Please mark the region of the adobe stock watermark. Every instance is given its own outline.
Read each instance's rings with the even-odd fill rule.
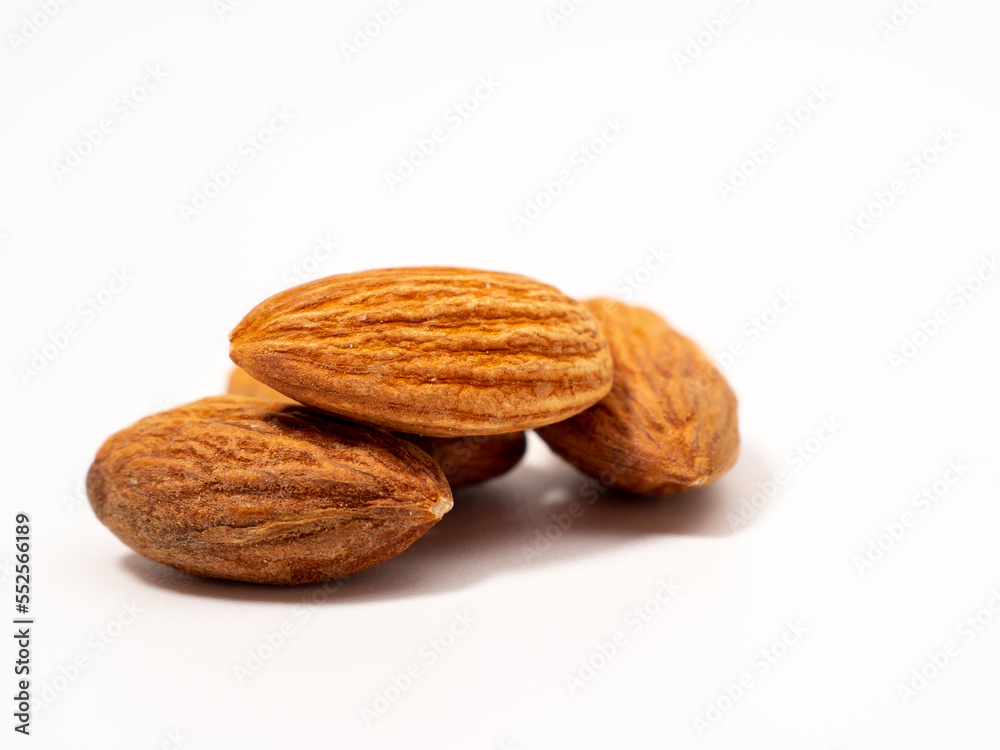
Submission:
[[[605,639],[596,642],[592,651],[586,657],[581,657],[574,671],[564,678],[570,693],[574,695],[596,676],[629,642],[630,638],[639,632],[677,596],[681,589],[680,584],[672,577],[658,581],[658,586],[654,593],[642,602],[629,608],[622,625]]]
[[[896,684],[897,697],[907,706],[930,686],[947,669],[953,665],[954,661],[964,653],[963,648],[975,641],[1000,617],[1000,587],[993,587],[983,605],[962,619],[956,627],[954,636],[948,639],[941,645],[928,649],[922,661],[912,669],[907,677]]]
[[[671,253],[660,245],[651,245],[643,258],[633,269],[614,284],[614,291],[620,297],[626,300],[630,299],[644,287],[672,258]]]
[[[953,320],[953,315],[959,312],[995,278],[1000,270],[1000,261],[995,254],[989,257],[982,256],[978,267],[966,279],[956,284],[945,294],[943,302],[926,317],[921,317],[914,328],[902,338],[898,349],[893,349],[887,352],[888,362],[893,372],[897,373],[906,365],[910,364]]]
[[[76,481],[72,491],[63,492],[60,497],[60,501],[63,511],[68,515],[75,515],[79,509],[89,507],[89,502],[84,479],[81,477]]]
[[[341,43],[340,48],[342,53],[349,64],[366,49],[370,46],[373,40],[381,35],[393,22],[396,17],[401,14],[404,8],[401,0],[390,0],[385,6],[371,12],[371,18],[359,24],[354,28],[349,41]]]
[[[587,0],[562,0],[545,11],[545,17],[551,30],[555,31],[570,19],[582,5],[586,4]]]
[[[37,9],[28,15],[23,16],[17,28],[8,32],[7,37],[13,51],[18,53],[33,40],[37,38],[43,29],[47,27],[52,20],[61,13],[63,6],[69,4],[70,0],[40,0],[37,5]]]
[[[328,601],[331,595],[335,593],[349,581],[347,577],[324,582],[321,587],[303,597],[292,610],[290,616],[277,625],[273,630],[265,632],[254,645],[246,649],[245,656],[232,670],[234,677],[239,685],[244,685],[252,678],[298,633],[300,628],[310,620],[316,607]]]
[[[115,300],[135,279],[127,269],[123,268],[113,272],[111,277],[99,291],[89,296],[76,307],[75,316],[54,331],[50,331],[45,342],[29,352],[25,361],[18,365],[18,372],[23,384],[27,385],[31,382],[66,350],[70,343],[87,329],[96,319],[98,314],[109,308]]]
[[[732,2],[715,15],[702,23],[700,27],[686,36],[684,45],[673,53],[673,59],[678,71],[682,72],[688,67],[718,40],[738,18],[745,11],[751,6],[753,0],[732,0]]]
[[[334,256],[340,247],[331,234],[325,234],[316,238],[310,251],[301,257],[282,273],[280,283],[271,291],[269,295],[319,278],[324,267]]]
[[[246,0],[213,0],[213,8],[219,21],[225,21],[227,16],[234,12],[245,4]]]
[[[758,342],[766,332],[770,330],[783,316],[788,313],[799,299],[798,295],[790,288],[778,290],[768,304],[761,310],[750,318],[740,329],[740,337],[732,341],[727,348],[715,357],[716,364],[724,372],[731,370],[738,360],[746,355],[752,346]]]
[[[716,187],[722,199],[727,200],[741,188],[776,154],[784,147],[813,116],[823,108],[833,95],[825,83],[811,87],[809,94],[802,103],[796,106],[777,120],[774,127],[776,133],[767,137],[758,145],[750,148],[746,151],[746,158],[731,167],[728,178],[724,180],[717,180]]]
[[[227,189],[246,166],[252,162],[271,145],[279,134],[285,131],[289,124],[295,120],[295,115],[286,107],[276,107],[271,110],[270,117],[267,123],[241,141],[238,147],[236,156],[228,159],[220,169],[211,171],[199,187],[195,189],[189,202],[182,202],[177,206],[181,217],[187,225],[202,213]]]
[[[953,127],[949,126],[938,129],[931,143],[924,149],[910,157],[903,165],[901,178],[893,180],[883,189],[878,189],[867,203],[858,209],[856,219],[852,222],[844,222],[842,227],[849,243],[853,245],[881,219],[896,202],[899,197],[903,195],[915,184],[920,181],[930,168],[962,138]]]
[[[166,79],[168,74],[160,64],[146,66],[144,73],[137,83],[121,93],[112,100],[108,113],[91,126],[84,128],[79,138],[66,147],[61,161],[53,159],[51,166],[54,175],[59,183],[81,166],[106,140],[116,129],[118,125],[129,117]]]
[[[125,633],[136,621],[144,610],[133,600],[121,605],[116,615],[89,637],[85,644],[85,648],[67,663],[60,663],[57,668],[59,674],[43,684],[36,691],[32,704],[34,711],[40,711],[49,707],[90,669],[96,661],[121,639]]]
[[[501,85],[492,74],[487,73],[479,76],[475,85],[469,92],[446,109],[442,116],[443,122],[433,127],[425,136],[414,139],[414,148],[404,155],[399,156],[396,169],[384,171],[384,178],[390,192],[394,192],[417,172],[438,149],[448,141],[485,102],[492,98]]]
[[[522,208],[512,213],[510,217],[514,229],[520,234],[538,219],[564,193],[566,189],[598,159],[626,132],[627,126],[617,115],[605,119],[602,130],[596,135],[574,150],[570,156],[568,166],[560,170],[552,177],[543,181],[539,190],[525,200]]]
[[[4,583],[9,578],[14,575],[16,569],[14,561],[8,557],[4,557],[0,562],[0,584]]]
[[[614,486],[617,480],[617,474],[621,469],[620,464],[616,462],[604,470],[598,478],[585,477],[579,486],[579,500],[574,500],[567,505],[564,510],[550,513],[547,520],[552,519],[545,526],[536,528],[530,544],[523,544],[520,549],[521,555],[526,562],[534,562],[539,559],[552,548],[586,511],[590,507],[597,503],[601,496]]]
[[[863,552],[854,555],[852,561],[858,573],[864,576],[878,563],[885,558],[930,511],[935,508],[940,501],[949,495],[951,491],[971,470],[971,466],[961,459],[950,461],[942,475],[924,487],[912,497],[906,509],[895,518],[884,524],[880,530],[868,539]]]
[[[186,736],[178,729],[173,729],[165,732],[157,750],[179,750],[190,742],[191,738]]]
[[[453,619],[439,632],[421,645],[417,652],[416,658],[398,672],[389,676],[387,685],[374,693],[372,703],[359,708],[360,715],[366,726],[370,727],[383,716],[419,681],[425,676],[430,668],[462,639],[477,620],[464,611],[454,613]]]
[[[580,494],[583,502],[573,500],[564,510],[550,513],[551,522],[540,528],[536,528],[530,544],[522,544],[520,551],[524,561],[533,563],[551,549],[585,512],[589,506],[594,505],[603,493],[606,493],[616,480],[616,473],[613,467],[603,473],[600,479],[588,478],[580,485]]]
[[[724,683],[718,694],[706,702],[704,711],[692,716],[692,725],[698,736],[703,737],[711,729],[718,725],[726,715],[747,698],[750,692],[759,685],[761,680],[786,657],[810,630],[798,618],[786,621],[782,633],[774,640],[751,657],[749,667],[740,672],[732,682]]]
[[[789,483],[794,476],[798,474],[843,430],[843,426],[834,418],[824,418],[814,435],[797,445],[786,454],[784,461],[786,468],[776,470],[769,479],[758,480],[752,493],[739,499],[739,513],[728,512],[726,518],[731,533],[742,528],[755,518],[760,511],[777,495],[780,488]]]
[[[153,398],[152,403],[155,412],[159,412],[168,410],[180,405],[177,398],[172,395],[161,395]]]
[[[877,25],[884,41],[888,41],[891,37],[899,31],[927,4],[928,0],[903,0],[892,5],[891,11],[886,18],[880,19]]]

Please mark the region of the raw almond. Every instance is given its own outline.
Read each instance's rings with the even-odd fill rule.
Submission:
[[[446,438],[424,437],[407,433],[394,433],[399,437],[413,442],[430,455],[441,466],[452,489],[486,481],[506,473],[520,461],[526,449],[526,439],[523,431],[495,435]],[[237,366],[230,376],[228,393],[287,403],[298,403],[253,378]]]
[[[565,421],[542,428],[538,432],[555,452],[587,474],[607,484],[633,493],[667,494],[705,485],[720,477],[735,461],[738,451],[737,403],[734,394],[713,363],[694,342],[674,330],[654,312],[599,298],[585,303],[599,321],[614,358],[614,384],[609,394],[593,407]]]
[[[396,433],[399,437],[413,442],[434,458],[440,466],[453,489],[483,482],[501,475],[512,469],[522,458],[526,449],[525,432],[494,435],[447,438],[425,437],[404,433]]]
[[[438,465],[418,447],[381,431],[345,422],[305,407],[234,396],[208,398],[142,420],[108,439],[98,453],[87,479],[88,496],[99,519],[136,552],[150,559],[196,575],[265,583],[302,584],[348,575],[395,557],[434,525],[452,505],[451,491]]]
[[[324,278],[277,294],[254,308],[230,334],[230,358],[255,378],[298,401],[359,421],[393,430],[438,437],[508,433],[557,422],[592,406],[610,390],[612,378],[611,357],[594,319],[586,308],[550,286],[513,274],[455,268],[426,267],[379,270]]]
[[[230,376],[227,390],[227,394],[244,396],[281,403],[300,403],[256,380],[245,371],[235,366]]]

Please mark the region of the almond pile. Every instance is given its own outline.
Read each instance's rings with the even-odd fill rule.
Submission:
[[[453,506],[452,489],[492,479],[513,468],[525,453],[525,430],[535,429],[556,453],[604,485],[639,494],[667,494],[709,484],[734,464],[738,450],[736,398],[709,357],[654,313],[610,300],[575,301],[554,288],[519,275],[458,268],[427,267],[390,269],[332,276],[281,292],[255,307],[230,334],[230,356],[236,364],[227,395],[211,397],[143,419],[104,442],[88,474],[87,491],[97,517],[138,554],[192,574],[262,583],[301,584],[345,576],[393,558],[426,532]]]

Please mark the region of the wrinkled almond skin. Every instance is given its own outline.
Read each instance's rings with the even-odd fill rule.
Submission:
[[[227,390],[227,394],[244,396],[281,403],[297,404],[298,402],[266,385],[258,381],[237,366],[232,372],[230,376]]]
[[[524,432],[494,435],[447,438],[424,437],[405,433],[396,433],[399,437],[413,442],[434,458],[440,466],[453,489],[483,482],[501,475],[512,469],[522,458],[526,449],[526,438]]]
[[[483,436],[469,436],[450,438],[424,437],[407,433],[394,433],[399,437],[413,442],[430,455],[441,466],[450,485],[453,489],[483,482],[501,475],[513,468],[522,458],[526,449],[526,438],[523,432]],[[230,376],[228,393],[287,403],[299,403],[253,378],[237,366]]]
[[[731,467],[738,453],[737,401],[732,391],[714,364],[695,343],[674,330],[654,312],[599,298],[585,303],[599,321],[614,358],[614,384],[610,393],[597,405],[565,421],[537,430],[555,452],[584,472],[606,484],[632,493],[656,495],[673,493],[711,483]]]
[[[232,360],[258,380],[300,402],[362,422],[392,430],[439,437],[509,433],[560,421],[594,404],[606,395],[612,384],[611,357],[595,320],[585,307],[550,286],[517,275],[467,269],[433,267],[388,269],[333,276],[279,293],[255,307],[230,334]]]
[[[272,584],[305,584],[348,575],[393,558],[428,530],[452,505],[451,492],[438,465],[423,451],[384,432],[334,419],[309,408],[235,396],[210,397],[142,420],[106,440],[88,474],[87,491],[96,515],[124,542],[144,557],[196,575]]]

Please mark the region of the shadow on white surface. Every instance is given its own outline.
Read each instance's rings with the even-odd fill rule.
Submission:
[[[337,592],[323,599],[329,605],[437,594],[470,586],[490,576],[510,574],[541,566],[562,565],[650,536],[697,536],[722,537],[730,535],[729,514],[739,515],[739,504],[756,480],[771,473],[772,467],[752,447],[743,445],[737,465],[714,485],[678,495],[661,497],[639,497],[610,490],[599,492],[593,482],[555,458],[546,466],[523,465],[504,478],[455,492],[455,506],[432,530],[393,560],[351,576]],[[297,602],[310,597],[310,590],[331,585],[275,586],[196,578],[128,552],[122,559],[123,568],[152,586],[193,595],[240,601]],[[735,534],[754,523],[751,518]]]

